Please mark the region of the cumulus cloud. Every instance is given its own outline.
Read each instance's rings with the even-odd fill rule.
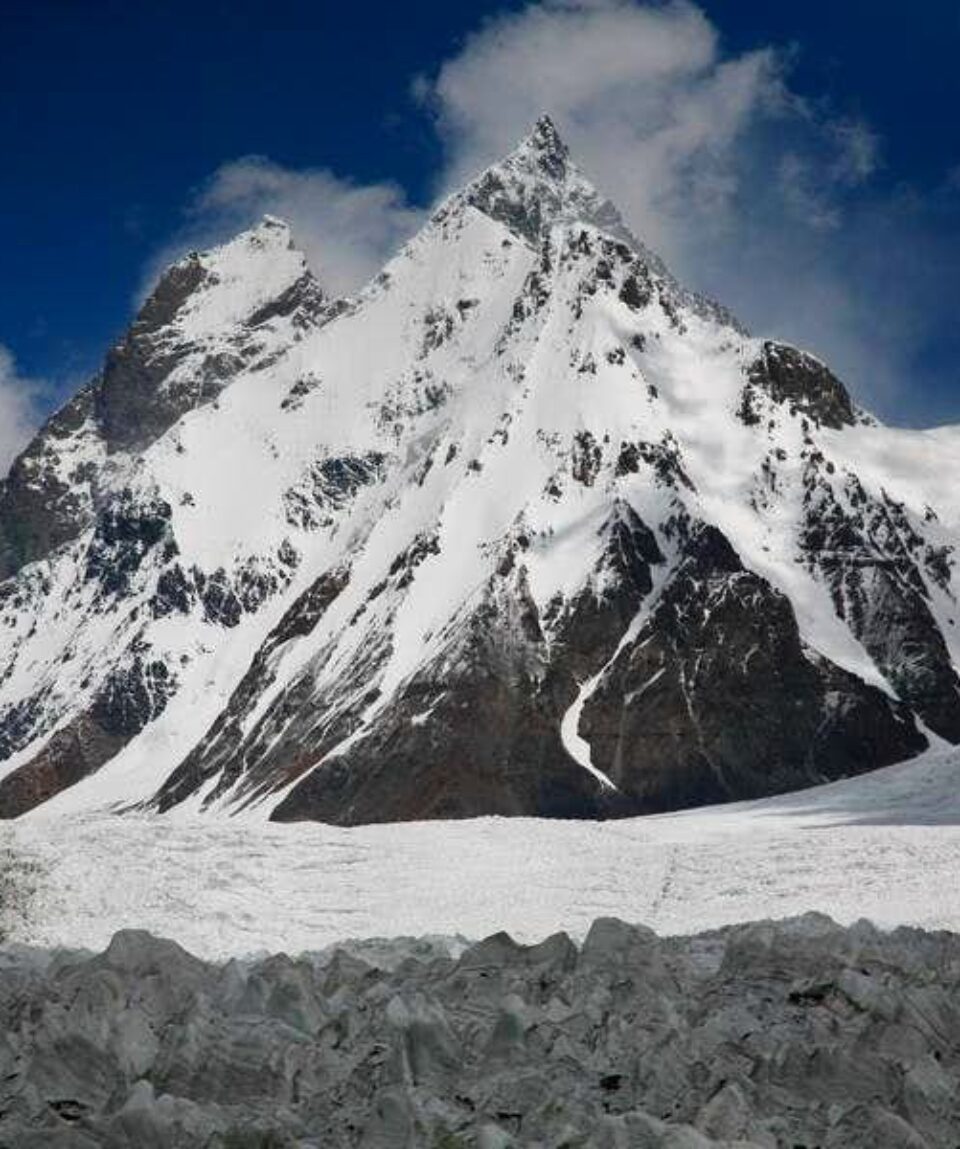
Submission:
[[[882,165],[880,141],[869,125],[790,89],[791,55],[767,44],[733,55],[703,10],[691,2],[646,3],[639,0],[540,0],[486,21],[434,72],[411,82],[418,113],[429,115],[444,146],[445,161],[434,183],[439,197],[506,152],[544,111],[554,117],[582,167],[620,208],[637,234],[664,256],[683,280],[720,298],[755,330],[800,342],[835,362],[864,398],[890,410],[939,313],[931,268],[912,265],[898,292],[888,290],[890,270],[927,242],[922,212],[899,212],[900,232],[892,236],[886,223],[897,207],[873,186]],[[290,170],[261,157],[246,157],[220,167],[190,204],[183,242],[219,239],[267,212],[286,218],[323,282],[336,293],[351,291],[372,275],[426,216],[394,183],[356,184],[324,169]],[[880,248],[886,259],[879,276],[865,272]]]
[[[880,140],[868,124],[790,89],[792,54],[768,45],[735,55],[725,51],[717,29],[699,7],[687,2],[654,4],[623,0],[543,0],[485,23],[434,75],[416,79],[413,94],[432,113],[448,154],[440,185],[445,191],[496,157],[544,110],[556,117],[579,162],[620,208],[637,233],[664,256],[683,280],[728,304],[754,330],[798,342],[820,353],[848,378],[861,400],[897,414],[903,410],[926,343],[944,315],[935,262],[915,258],[932,241],[922,202],[905,211],[894,194],[878,191],[872,181],[882,169]]]
[[[558,119],[580,162],[599,181],[648,244],[686,271],[698,264],[703,245],[740,230],[746,215],[756,218],[760,200],[816,230],[835,228],[842,222],[844,193],[869,179],[878,165],[879,141],[867,124],[855,119],[826,115],[789,89],[789,55],[767,45],[735,56],[724,52],[718,32],[701,9],[685,1],[656,6],[627,0],[545,0],[487,23],[432,78],[418,77],[413,94],[433,113],[449,154],[445,182],[456,184],[508,148],[519,130],[546,109]]]
[[[329,293],[336,295],[349,294],[379,271],[385,259],[426,220],[425,210],[411,207],[401,186],[391,182],[360,184],[322,168],[292,169],[253,154],[222,164],[194,194],[186,207],[184,222],[175,237],[152,257],[134,299],[139,306],[163,270],[188,250],[202,250],[223,242],[268,214],[284,219],[291,227],[294,240]]]
[[[14,356],[6,346],[0,344],[0,477],[5,476],[13,460],[28,442],[36,426],[38,416],[36,403],[40,387],[37,381],[26,378],[19,373]]]
[[[198,221],[232,219],[239,225],[267,212],[288,221],[302,250],[330,290],[337,294],[350,291],[377,272],[385,259],[422,221],[424,214],[408,205],[403,189],[394,183],[356,184],[325,169],[290,170],[257,155],[229,162],[218,169],[192,205],[192,213]]]
[[[714,27],[700,9],[686,2],[652,6],[627,0],[545,0],[488,22],[434,75],[415,78],[411,87],[420,106],[430,114],[445,146],[446,160],[434,183],[437,196],[450,190],[510,149],[544,111],[555,117],[582,165],[617,203],[643,239],[670,259],[690,211],[718,229],[728,222],[737,187],[737,147],[755,123],[781,113],[791,100],[782,83],[780,60],[771,48],[725,59]],[[174,246],[180,250],[218,239],[267,211],[287,219],[322,280],[335,292],[348,291],[362,284],[424,219],[425,210],[412,206],[396,184],[359,185],[323,169],[291,170],[262,157],[245,157],[222,166],[192,199],[184,232]]]
[[[789,105],[776,52],[766,48],[731,58],[722,57],[717,32],[700,9],[684,2],[655,7],[622,0],[549,0],[487,23],[432,79],[419,78],[414,92],[434,113],[450,159],[445,181],[455,184],[509,147],[519,129],[546,110],[558,120],[580,163],[598,180],[647,242],[671,259],[692,212],[716,228],[726,224],[738,188],[739,150],[746,135],[761,122],[783,114]]]

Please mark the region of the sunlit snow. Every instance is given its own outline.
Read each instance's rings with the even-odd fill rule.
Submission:
[[[781,798],[608,823],[486,818],[459,822],[408,823],[345,829],[310,823],[278,826],[242,818],[39,815],[0,827],[0,842],[40,864],[39,888],[12,940],[101,948],[118,927],[145,927],[210,957],[280,950],[296,954],[351,937],[435,934],[480,937],[504,928],[527,942],[562,928],[580,937],[597,915],[613,915],[669,933],[685,933],[750,919],[787,916],[815,908],[845,923],[865,916],[878,924],[960,929],[960,752],[937,750],[912,763]]]

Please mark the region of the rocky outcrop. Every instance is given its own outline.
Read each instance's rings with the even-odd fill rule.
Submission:
[[[0,819],[10,819],[18,817],[101,768],[150,722],[163,712],[169,698],[176,691],[176,676],[161,659],[149,659],[144,651],[133,656],[129,662],[117,667],[108,675],[87,707],[54,732],[35,755],[0,780]]]
[[[288,320],[296,330],[319,322],[325,302],[318,283],[304,265],[299,276],[275,295],[259,301],[234,329],[214,333],[220,337],[212,341],[206,333],[194,334],[192,327],[183,328],[182,319],[197,297],[216,293],[221,280],[215,263],[204,255],[193,253],[171,267],[162,277],[123,339],[110,350],[95,391],[97,418],[110,451],[139,451],[157,439],[187,412],[214,399],[235,376],[255,363],[264,351],[257,330],[272,321]],[[264,237],[259,246],[289,243],[289,232],[279,221],[266,220],[259,229]],[[176,370],[187,362],[189,371]]]
[[[829,480],[815,458],[808,459],[804,480],[804,518],[799,540],[800,558],[827,584],[836,611],[855,634],[898,693],[936,734],[955,743],[960,741],[960,680],[931,607],[931,589],[949,587],[953,548],[932,548],[912,525],[902,506],[883,493],[881,498],[870,497],[856,476],[847,473],[842,484]]]
[[[571,161],[569,152],[549,117],[544,117],[539,120],[527,142],[527,149],[512,162],[507,162],[482,174],[469,188],[465,197],[472,206],[504,224],[512,231],[533,245],[537,245],[552,224],[563,218],[594,222],[604,230],[628,240],[633,240],[614,205],[600,196],[579,175]]]
[[[691,528],[682,559],[655,608],[632,642],[624,647],[584,706],[580,730],[591,746],[593,761],[618,787],[629,810],[647,812],[780,792],[841,777],[913,756],[927,745],[908,710],[853,676],[803,648],[791,603],[758,575],[745,569],[728,541],[716,528],[699,524]]]
[[[491,580],[479,605],[462,624],[449,646],[410,680],[350,748],[327,759],[304,778],[275,809],[272,818],[281,821],[312,819],[348,824],[393,820],[470,817],[482,814],[518,815],[532,813],[548,817],[599,816],[604,806],[595,780],[569,762],[560,739],[560,718],[577,691],[569,669],[552,665],[536,608],[525,588],[522,572]]]
[[[524,556],[531,543],[522,532],[506,544],[496,571],[485,588],[479,605],[454,622],[446,647],[406,684],[345,753],[336,753],[306,776],[275,809],[274,820],[316,819],[350,824],[383,820],[529,814],[550,817],[602,817],[629,809],[570,759],[561,740],[561,721],[577,694],[578,682],[601,667],[653,586],[652,569],[665,561],[652,532],[629,506],[617,504],[599,530],[603,546],[590,584],[574,599],[543,618],[530,593]]]
[[[0,483],[0,582],[12,575],[25,565],[46,555],[77,536],[91,520],[94,488],[102,447],[93,416],[96,383],[87,386],[47,421],[35,438],[14,462],[7,477]],[[90,452],[78,451],[74,459],[71,448],[78,442],[88,444]]]
[[[782,792],[853,774],[911,757],[928,745],[907,708],[803,647],[789,601],[744,566],[717,528],[698,525],[690,529],[683,558],[633,641],[620,642],[653,588],[652,569],[665,561],[653,536],[634,512],[616,511],[604,529],[606,543],[592,586],[563,607],[558,616],[542,618],[527,589],[522,547],[508,556],[487,589],[482,605],[461,622],[449,647],[409,681],[343,752],[334,752],[304,778],[273,811],[275,821],[311,819],[344,824],[394,820],[524,813],[550,817],[617,817]],[[592,763],[613,783],[609,788],[573,760],[561,739],[561,724],[583,681],[600,671],[599,681],[583,707],[578,730],[590,747]]]
[[[133,930],[116,934],[104,954],[5,955],[0,968],[0,1144],[25,1149],[141,1149],[149,1147],[389,1149],[582,1145],[585,1149],[821,1146],[825,1149],[953,1149],[960,1120],[960,944],[956,936],[903,929],[885,935],[863,921],[847,929],[813,914],[797,919],[737,926],[691,938],[661,939],[648,929],[608,918],[597,920],[579,948],[562,932],[530,947],[497,933],[454,956],[436,941],[359,942],[296,961],[282,954],[251,963],[205,964],[172,943]]]
[[[759,356],[747,369],[748,383],[741,397],[740,418],[747,424],[760,421],[754,407],[755,390],[764,393],[775,403],[786,407],[791,415],[805,417],[817,425],[835,429],[854,424],[857,420],[857,413],[845,387],[822,362],[808,353],[780,343],[765,341]]]
[[[223,710],[205,736],[188,756],[170,775],[155,798],[160,811],[171,808],[212,778],[219,776],[212,797],[228,790],[241,775],[243,763],[251,758],[256,761],[245,727],[259,700],[274,682],[279,651],[287,644],[310,634],[349,580],[349,571],[334,571],[322,576],[298,597],[266,639]],[[248,761],[248,784],[255,787],[257,781],[265,781],[263,767],[251,773]]]

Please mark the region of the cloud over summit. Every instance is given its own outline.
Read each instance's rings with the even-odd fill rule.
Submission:
[[[37,418],[36,401],[40,386],[38,382],[22,376],[18,370],[13,354],[4,345],[0,344],[0,479],[5,477],[12,461],[28,442],[35,428]]]
[[[510,149],[544,111],[554,117],[579,163],[621,210],[634,231],[690,285],[715,295],[754,329],[809,346],[831,361],[868,403],[894,405],[929,327],[931,286],[913,266],[910,292],[892,293],[866,273],[889,204],[872,184],[881,166],[881,142],[869,124],[791,89],[791,53],[770,44],[732,53],[703,9],[684,0],[664,4],[619,0],[542,0],[485,21],[435,71],[411,79],[414,114],[428,115],[443,146],[444,162],[433,183],[436,196],[444,195]],[[359,184],[325,169],[290,169],[262,157],[243,157],[221,166],[189,204],[184,237],[191,246],[224,238],[267,212],[286,218],[322,281],[335,293],[351,292],[367,280],[426,217],[429,204],[413,204],[395,183]],[[909,247],[927,242],[923,209],[913,212],[893,241],[884,235],[889,266],[909,261]]]

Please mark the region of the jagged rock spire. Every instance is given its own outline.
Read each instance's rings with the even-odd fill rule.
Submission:
[[[552,119],[544,114],[538,120],[533,130],[521,148],[526,147],[535,154],[538,166],[546,173],[556,179],[563,179],[567,172],[567,167],[570,155],[569,149],[561,137]]]
[[[534,145],[545,150],[567,154],[567,146],[561,138],[554,122],[549,115],[545,114],[540,116],[535,125],[530,138]]]
[[[551,225],[561,221],[590,223],[632,246],[638,246],[613,204],[602,195],[571,159],[570,152],[550,116],[543,115],[533,128],[507,156],[484,171],[441,210],[441,217],[458,204],[466,203],[503,223],[519,236],[537,245]]]

